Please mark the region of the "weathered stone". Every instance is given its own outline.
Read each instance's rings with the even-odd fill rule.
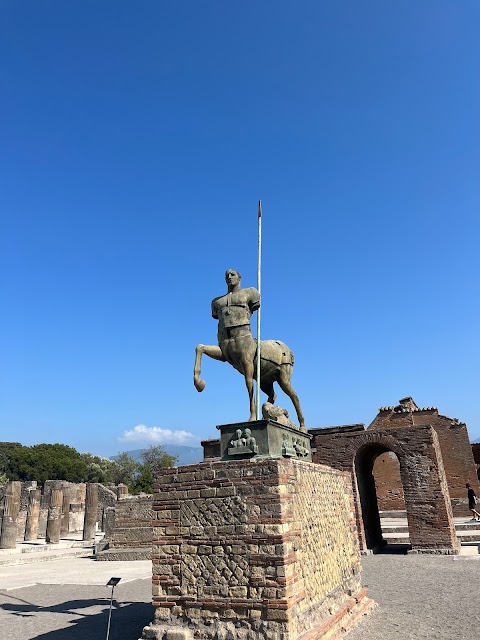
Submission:
[[[350,521],[353,508],[352,486],[347,475],[331,469],[298,461],[265,458],[257,461],[202,463],[196,469],[207,469],[212,472],[211,479],[181,480],[186,474],[178,471],[169,496],[162,482],[161,503],[154,503],[154,509],[173,500],[179,491],[194,491],[198,485],[232,489],[231,494],[219,498],[218,492],[208,497],[179,500],[179,519],[181,533],[156,540],[154,549],[152,590],[157,628],[189,628],[199,639],[255,640],[260,637],[293,640],[305,633],[314,637],[319,624],[330,634],[349,624],[349,610],[358,615],[372,606],[361,589],[358,541]],[[265,488],[265,484],[285,488],[274,492],[238,490],[247,486]],[[327,610],[336,605],[335,615]],[[190,465],[188,473],[196,472]],[[175,554],[169,553],[176,545]]]
[[[0,540],[0,549],[15,549],[16,545],[17,531],[17,520],[20,509],[21,483],[18,481],[12,481],[7,484],[4,497],[4,504],[2,526]]]
[[[32,489],[30,492],[25,531],[25,535],[24,537],[25,541],[35,541],[38,537],[39,519],[41,496],[41,489]]]
[[[50,497],[50,503],[48,511],[48,515],[46,533],[46,543],[57,544],[60,540],[61,525],[63,496],[63,489],[52,489]]]
[[[85,510],[85,514],[83,534],[83,540],[92,540],[95,538],[97,517],[98,501],[98,487],[96,483],[88,483],[86,487]]]

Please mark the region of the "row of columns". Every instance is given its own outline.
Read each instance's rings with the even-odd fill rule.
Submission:
[[[17,519],[20,511],[21,485],[20,481],[12,481],[7,484],[4,500],[4,508],[0,540],[0,549],[12,549],[16,548],[17,532]],[[48,511],[46,533],[46,542],[55,544],[59,542],[62,533],[68,533],[68,513],[70,501],[69,488],[64,489],[52,488]],[[89,483],[86,486],[85,514],[84,518],[83,537],[84,541],[94,540],[95,535],[98,505],[98,485]],[[33,541],[37,539],[38,535],[41,499],[41,489],[36,489],[30,489],[24,538],[25,541]]]

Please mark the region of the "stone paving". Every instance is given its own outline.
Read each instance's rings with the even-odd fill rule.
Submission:
[[[400,640],[421,640],[425,639],[448,640],[462,640],[480,638],[480,607],[477,599],[480,589],[480,556],[387,555],[381,554],[363,557],[363,582],[368,588],[369,596],[377,602],[378,606],[362,623],[347,636],[347,640],[384,640],[394,638]]]
[[[106,633],[111,590],[104,585],[112,575],[122,577],[120,584],[116,586],[110,640],[138,640],[144,625],[151,620],[153,612],[151,604],[151,565],[150,561],[97,563],[91,558],[69,558],[46,563],[0,567],[0,638],[12,640],[104,640]],[[377,601],[379,607],[348,635],[346,640],[384,640],[392,638],[400,640],[463,640],[480,637],[480,608],[477,601],[480,588],[480,556],[423,556],[379,554],[363,557],[363,583],[368,586],[370,596]]]
[[[115,589],[111,623],[110,640],[136,640],[140,637],[142,629],[153,617],[153,608],[151,604],[151,561],[97,563],[93,558],[70,557],[44,563],[0,567],[0,639],[13,640],[104,640],[106,636],[111,590],[106,584],[111,576],[122,577],[121,581]]]

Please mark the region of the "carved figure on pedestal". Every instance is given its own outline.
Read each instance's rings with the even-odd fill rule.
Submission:
[[[241,429],[237,429],[235,433],[236,437],[236,439],[232,439],[231,444],[232,447],[243,447],[245,443],[244,437],[243,439],[242,436],[242,431]]]
[[[227,293],[214,299],[212,303],[212,317],[218,321],[218,346],[199,344],[196,348],[196,354],[194,370],[194,385],[200,393],[207,385],[201,377],[201,359],[203,354],[220,361],[229,363],[244,376],[250,403],[250,421],[256,420],[256,408],[254,394],[253,381],[256,377],[256,360],[257,344],[251,333],[250,320],[252,315],[260,306],[259,292],[254,288],[240,288],[241,276],[236,270],[228,269],[225,274]],[[260,387],[268,396],[268,402],[274,404],[276,396],[273,385],[275,381],[290,398],[295,408],[301,430],[305,432],[304,418],[298,397],[290,383],[293,370],[294,358],[292,351],[283,342],[272,340],[261,341],[260,374]]]
[[[301,440],[298,438],[292,438],[292,444],[295,451],[298,457],[305,457],[308,455],[308,451],[306,447],[305,447],[301,444]]]
[[[247,453],[249,454],[254,453],[258,453],[258,448],[256,444],[256,439],[251,434],[251,430],[247,428],[242,433],[242,429],[237,429],[235,432],[235,436],[231,439],[228,451],[228,455],[238,455]]]
[[[244,434],[245,436],[244,441],[245,439],[245,445],[251,447],[255,446],[256,444],[256,439],[251,434],[251,430],[247,427]]]
[[[289,418],[289,414],[287,410],[279,406],[274,405],[267,401],[262,407],[262,415],[264,419],[270,419],[275,421],[283,425],[298,429],[298,426],[292,422]]]

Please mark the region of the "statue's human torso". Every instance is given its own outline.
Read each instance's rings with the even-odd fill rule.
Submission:
[[[260,307],[259,291],[254,288],[245,288],[234,292],[230,292],[213,300],[212,303],[212,317],[219,320],[219,330],[245,325],[249,325],[252,313]]]

